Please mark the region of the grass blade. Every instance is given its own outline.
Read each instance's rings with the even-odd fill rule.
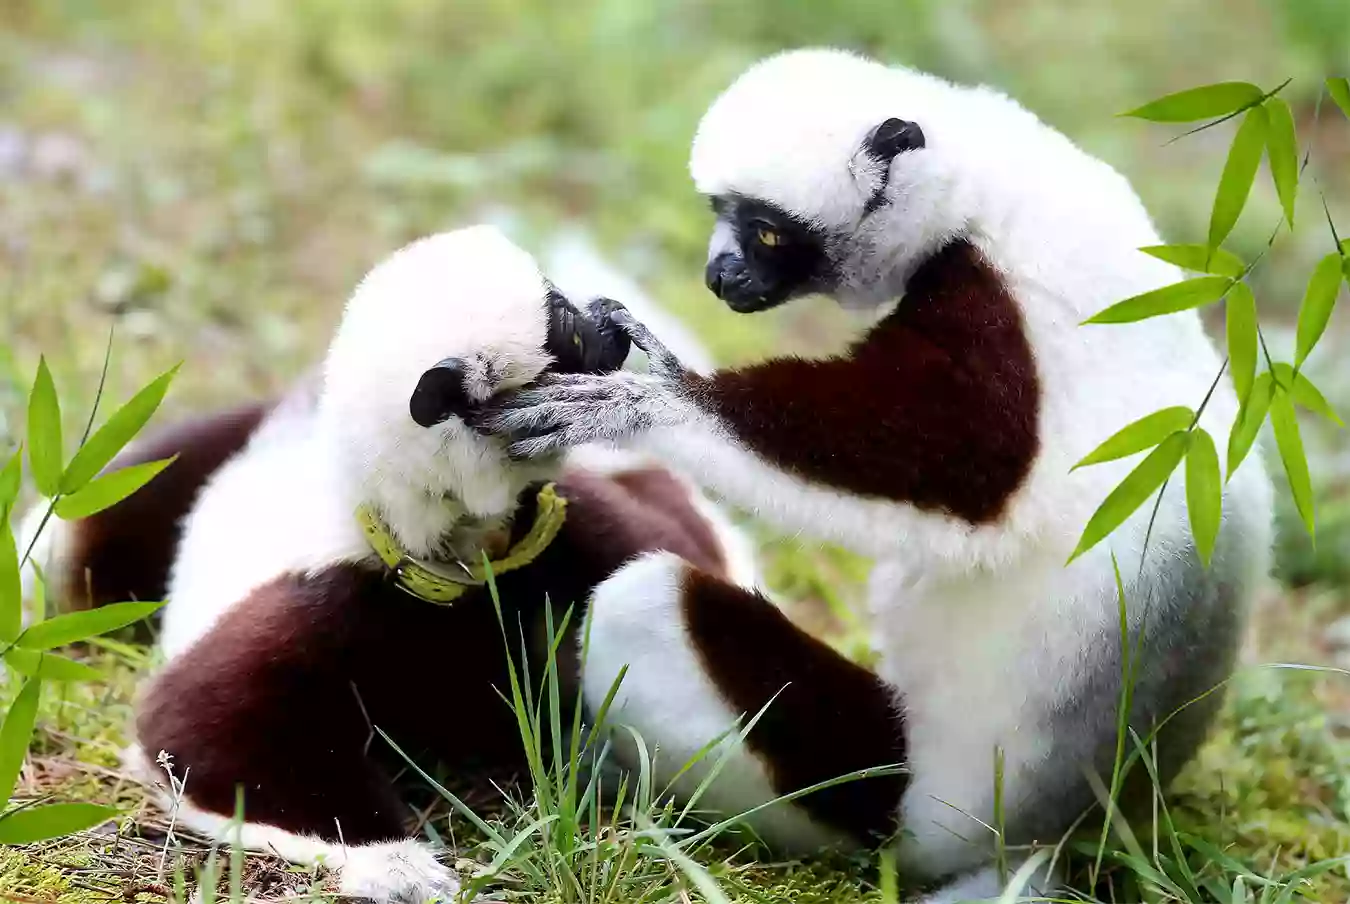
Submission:
[[[1245,205],[1267,142],[1269,127],[1269,117],[1264,107],[1256,106],[1247,112],[1235,135],[1222,173],[1211,216],[1208,239],[1209,248],[1218,248],[1231,232]]]
[[[37,807],[31,807],[0,818],[0,844],[25,844],[60,837],[91,828],[118,816],[116,808],[86,803],[58,803]]]
[[[27,444],[30,466],[34,482],[41,494],[49,498],[57,495],[60,486],[63,452],[61,414],[55,387],[44,357],[40,359],[36,377],[29,399],[27,418]]]
[[[1117,486],[1092,516],[1069,560],[1071,562],[1105,538],[1137,510],[1170,476],[1180,463],[1190,440],[1185,432],[1178,431],[1166,439]]]
[[[1208,567],[1216,542],[1222,515],[1222,476],[1215,443],[1209,433],[1200,427],[1192,432],[1190,445],[1186,455],[1186,489],[1188,510],[1193,536],[1202,562]]]
[[[31,650],[45,650],[63,646],[114,630],[141,620],[163,606],[164,602],[126,602],[112,604],[95,609],[68,613],[32,625],[21,634],[16,642],[17,646]]]
[[[69,495],[60,497],[54,507],[55,514],[63,520],[77,520],[110,508],[140,489],[176,460],[177,456],[169,459],[135,464],[101,476]]]
[[[1298,150],[1295,124],[1289,104],[1278,96],[1272,96],[1263,103],[1269,118],[1266,150],[1271,173],[1283,210],[1286,222],[1292,230],[1299,177]]]
[[[1299,313],[1296,336],[1296,354],[1294,366],[1300,368],[1326,329],[1339,292],[1342,276],[1342,260],[1339,254],[1332,252],[1321,259],[1311,275]]]
[[[1251,289],[1246,283],[1237,282],[1228,293],[1226,308],[1226,335],[1231,374],[1239,402],[1246,402],[1255,379],[1259,345],[1258,321],[1256,301]]]
[[[1345,77],[1326,78],[1326,86],[1332,98],[1345,115],[1350,119],[1350,80]]]
[[[1232,279],[1222,276],[1204,276],[1184,281],[1128,298],[1105,309],[1087,320],[1085,324],[1112,324],[1127,323],[1199,307],[1219,300],[1233,283]]]
[[[1175,432],[1187,429],[1195,420],[1195,410],[1184,406],[1178,406],[1157,411],[1128,425],[1109,438],[1078,463],[1071,470],[1129,456],[1157,446]]]
[[[1246,265],[1237,255],[1222,249],[1213,249],[1201,244],[1175,244],[1142,247],[1139,250],[1154,257],[1192,271],[1238,278],[1246,271]]]
[[[172,381],[181,365],[176,365],[146,386],[116,411],[109,418],[75,453],[61,478],[60,489],[63,494],[72,494],[88,484],[141,430],[160,406]]]
[[[1240,409],[1229,436],[1227,455],[1227,469],[1226,480],[1230,480],[1252,447],[1269,410],[1274,392],[1274,376],[1268,371],[1257,377],[1247,400]]]
[[[1310,536],[1315,538],[1314,503],[1308,465],[1292,401],[1289,395],[1282,390],[1277,390],[1271,403],[1270,416],[1279,450],[1297,509]]]
[[[1264,92],[1256,85],[1245,82],[1223,82],[1186,90],[1167,95],[1121,115],[1157,122],[1188,122],[1223,116],[1239,110],[1246,106],[1259,102]]]
[[[29,678],[12,703],[3,723],[0,727],[0,791],[7,802],[11,798],[23,764],[34,729],[41,690],[41,680]]]

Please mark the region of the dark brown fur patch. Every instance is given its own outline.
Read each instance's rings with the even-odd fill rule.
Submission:
[[[995,521],[1026,476],[1037,453],[1039,393],[1034,360],[1017,306],[1000,276],[969,242],[960,240],[938,252],[912,275],[903,301],[845,356],[819,361],[785,358],[689,380],[692,393],[741,440],[773,463],[798,476],[856,494],[911,503],[923,509],[944,511],[973,523]]]
[[[137,732],[143,749],[153,758],[161,749],[173,754],[178,771],[191,768],[185,792],[193,804],[216,813],[233,813],[236,785],[244,787],[246,819],[324,838],[353,844],[401,837],[408,812],[398,798],[385,767],[400,765],[370,727],[382,727],[411,757],[444,763],[455,771],[507,775],[525,763],[515,717],[497,693],[509,694],[506,648],[516,655],[522,635],[530,639],[532,674],[541,675],[546,648],[542,624],[546,595],[559,612],[575,602],[574,633],[592,588],[635,554],[661,548],[716,568],[697,538],[683,527],[690,505],[666,493],[658,510],[649,496],[602,477],[574,471],[558,482],[570,504],[560,537],[532,564],[498,579],[508,643],[486,591],[474,591],[447,608],[426,603],[398,590],[383,570],[338,564],[315,576],[282,575],[237,605],[191,648],[173,660],[149,687],[138,709]],[[526,492],[515,524],[517,536],[532,523],[534,492]],[[575,663],[569,655],[567,669],[572,699],[576,683]]]
[[[175,462],[140,490],[113,507],[72,524],[72,545],[64,577],[68,598],[60,601],[65,609],[85,609],[118,601],[163,599],[183,520],[206,481],[223,463],[243,447],[271,405],[258,403],[180,422],[147,433],[108,466],[108,472],[139,463],[179,456]]]
[[[682,604],[687,630],[706,672],[733,710],[750,718],[773,700],[746,740],[769,770],[777,794],[785,794],[862,769],[904,763],[903,722],[885,686],[874,674],[839,655],[824,643],[797,629],[778,609],[761,596],[694,569],[688,569],[682,587]],[[889,836],[895,831],[900,799],[906,783],[904,775],[890,775],[847,782],[803,797],[796,802],[818,820],[861,839]]]

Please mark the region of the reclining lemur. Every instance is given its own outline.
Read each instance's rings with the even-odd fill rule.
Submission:
[[[631,665],[614,711],[660,749],[695,747],[786,686],[740,753],[733,778],[712,784],[699,804],[733,814],[799,787],[826,763],[838,773],[899,760],[909,769],[884,788],[809,797],[761,822],[764,838],[797,852],[899,831],[897,855],[907,879],[942,885],[931,900],[950,901],[999,895],[998,851],[1055,842],[1097,798],[1084,770],[1111,781],[1124,664],[1112,549],[1126,580],[1129,644],[1138,651],[1130,725],[1144,737],[1175,713],[1158,739],[1158,770],[1164,783],[1194,754],[1234,661],[1247,610],[1269,562],[1273,489],[1255,455],[1224,485],[1222,534],[1206,568],[1188,528],[1183,472],[1107,540],[1065,567],[1091,514],[1137,462],[1129,459],[1073,471],[1073,465],[1119,428],[1162,407],[1204,405],[1199,426],[1225,437],[1238,409],[1236,394],[1194,310],[1129,325],[1079,326],[1111,303],[1182,280],[1182,271],[1137,250],[1162,241],[1128,181],[1005,96],[835,51],[793,51],[756,64],[715,101],[698,127],[689,166],[714,212],[707,285],[734,310],[753,313],[814,292],[875,313],[874,323],[845,354],[819,360],[779,358],[737,369],[700,374],[664,351],[634,323],[632,337],[654,362],[653,374],[553,375],[478,418],[486,429],[513,437],[512,455],[554,454],[573,443],[612,440],[657,453],[727,499],[792,531],[839,542],[876,559],[869,604],[881,682],[846,671],[830,656],[808,658],[806,640],[754,594],[706,576],[670,554],[652,554],[627,567],[596,595],[585,693],[594,701],[622,665]],[[709,662],[712,681],[685,679],[672,662]],[[1136,791],[1151,791],[1145,770],[1135,769]],[[753,645],[755,656],[720,655]]]
[[[226,840],[239,786],[244,796],[243,845],[341,869],[340,892],[380,901],[449,900],[456,877],[404,829],[410,814],[380,763],[376,725],[404,748],[455,768],[524,764],[516,717],[497,694],[509,690],[502,630],[482,578],[482,554],[493,561],[508,631],[522,624],[537,676],[546,658],[545,597],[561,622],[562,609],[576,603],[572,632],[592,590],[625,562],[652,549],[667,550],[725,580],[752,580],[747,543],[695,490],[666,470],[626,458],[591,456],[602,467],[508,461],[502,442],[471,431],[464,420],[491,397],[551,373],[599,372],[618,368],[629,348],[598,300],[586,317],[541,276],[533,260],[493,229],[479,227],[423,239],[394,254],[366,276],[350,300],[318,380],[271,404],[224,413],[147,435],[115,467],[178,453],[180,461],[128,501],[93,519],[68,525],[45,552],[55,584],[92,590],[93,603],[168,595],[161,640],[168,664],[144,688],[137,705],[133,763],[148,779],[165,779],[153,762],[163,750],[186,785],[177,820],[192,830]],[[561,647],[575,699],[577,665],[571,642]]]

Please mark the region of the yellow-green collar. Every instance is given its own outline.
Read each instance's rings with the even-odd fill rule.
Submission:
[[[539,490],[534,523],[525,537],[511,547],[506,556],[485,566],[479,563],[457,565],[463,571],[458,574],[448,574],[408,555],[373,508],[366,504],[357,508],[355,516],[374,552],[391,571],[401,589],[423,600],[441,605],[450,605],[470,589],[485,585],[488,567],[494,577],[530,564],[554,541],[565,520],[567,500],[558,494],[554,483],[548,483]]]

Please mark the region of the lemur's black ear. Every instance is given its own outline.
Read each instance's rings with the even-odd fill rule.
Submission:
[[[464,362],[457,358],[446,358],[422,374],[409,400],[409,412],[414,421],[421,426],[429,428],[443,422],[453,416],[462,416],[470,410],[470,400],[466,391]]]
[[[921,127],[916,123],[896,118],[889,118],[874,128],[869,134],[864,143],[864,147],[868,154],[880,160],[888,161],[900,153],[925,147],[925,138]]]

